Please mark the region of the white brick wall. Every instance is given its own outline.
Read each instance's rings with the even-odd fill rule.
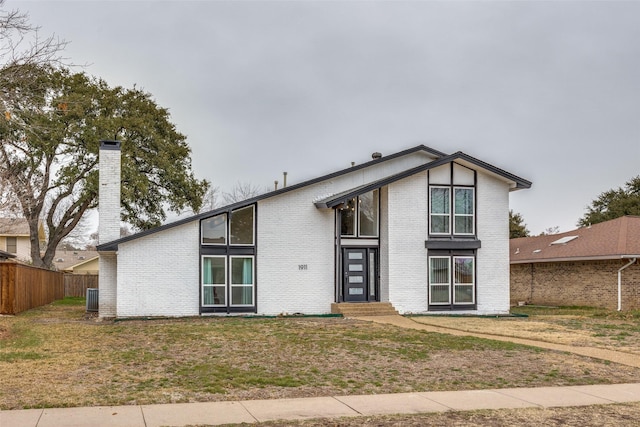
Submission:
[[[508,185],[500,180],[480,172],[477,175],[477,211],[478,237],[482,243],[482,248],[478,250],[477,259],[478,272],[477,277],[478,289],[477,314],[483,314],[507,313],[509,309],[509,268],[508,213],[509,209],[508,200]]]
[[[111,318],[117,316],[116,303],[117,274],[118,262],[116,252],[99,253],[99,317],[104,318]]]
[[[193,316],[199,314],[199,221],[193,221],[158,233],[154,233],[138,239],[120,244],[118,250],[118,262],[117,313],[118,317],[155,316]]]
[[[427,310],[427,252],[425,248],[425,241],[427,237],[428,188],[427,171],[391,184],[388,188],[388,216],[389,300],[400,313],[411,312],[422,312]]]
[[[312,314],[329,313],[331,304],[334,300],[334,232],[335,228],[334,211],[330,209],[317,209],[312,202],[317,189],[313,186],[262,201],[258,205],[257,293],[258,312],[262,314],[299,313]]]

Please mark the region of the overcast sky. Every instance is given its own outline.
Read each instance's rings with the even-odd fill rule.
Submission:
[[[70,42],[65,54],[74,64],[90,64],[85,71],[105,79],[110,85],[139,86],[150,92],[161,106],[168,108],[179,131],[188,136],[195,174],[228,191],[238,181],[270,188],[287,171],[289,185],[369,160],[373,151],[390,154],[422,143],[447,153],[464,152],[533,182],[532,189],[510,193],[511,208],[522,214],[532,234],[557,225],[562,232],[573,229],[587,207],[601,192],[621,186],[640,172],[640,2],[557,2],[299,1],[7,1],[6,7],[28,12],[32,23],[40,26],[43,36],[53,33]]]

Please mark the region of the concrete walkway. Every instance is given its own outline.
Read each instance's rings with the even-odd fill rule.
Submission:
[[[463,391],[424,392],[378,395],[341,396],[272,400],[260,400],[198,403],[52,409],[33,409],[0,412],[0,427],[149,427],[197,425],[215,425],[237,423],[253,423],[267,421],[318,418],[328,418],[420,413],[485,409],[509,409],[540,407],[583,406],[598,404],[640,402],[640,383],[635,384],[595,385],[560,387],[523,388]]]
[[[469,336],[509,342],[571,353],[603,360],[607,360],[612,362],[634,367],[640,368],[640,357],[636,354],[622,352],[592,347],[580,347],[522,338],[500,335],[479,333],[432,325],[422,322],[428,322],[428,318],[418,317],[412,319],[397,315],[379,316],[355,317],[359,320],[395,325],[400,327],[454,335],[461,336]]]

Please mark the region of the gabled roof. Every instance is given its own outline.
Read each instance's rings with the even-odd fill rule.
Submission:
[[[29,226],[27,220],[23,218],[4,218],[0,218],[0,235],[7,236],[29,236]]]
[[[357,195],[388,184],[428,169],[436,167],[453,161],[482,168],[489,173],[502,178],[510,183],[512,189],[530,188],[531,182],[461,152],[449,155],[424,145],[418,146],[347,168],[297,184],[293,185],[210,211],[202,213],[113,241],[98,245],[97,251],[116,251],[119,244],[165,230],[174,227],[222,213],[228,212],[255,203],[259,201],[337,177],[397,158],[411,154],[421,152],[431,156],[435,160],[407,170],[395,175],[364,185],[341,194],[337,199],[332,195],[320,201],[316,201],[316,206],[321,207],[337,206],[343,200],[347,200],[351,194]]]
[[[619,218],[570,231],[552,235],[519,238],[510,240],[510,260],[511,264],[568,261],[614,259],[640,257],[640,216],[624,216]]]
[[[98,257],[98,252],[93,250],[56,250],[53,262],[54,267],[60,271],[73,269],[75,267],[88,262]]]
[[[462,152],[457,152],[451,155],[445,156],[433,161],[407,170],[392,176],[386,177],[376,181],[315,201],[315,205],[320,208],[332,208],[344,203],[352,198],[368,192],[374,189],[382,187],[420,172],[434,168],[452,162],[456,162],[468,166],[474,166],[479,167],[491,174],[499,176],[503,179],[509,181],[513,190],[532,187],[530,182],[466,154]]]

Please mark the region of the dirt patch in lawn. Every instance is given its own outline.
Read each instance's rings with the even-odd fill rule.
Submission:
[[[98,322],[84,317],[84,307],[51,305],[18,316],[0,318],[0,327],[9,332],[0,342],[0,378],[4,379],[0,393],[0,409],[138,404],[258,399],[449,390],[636,382],[640,375],[640,369],[561,352],[471,337],[458,337],[340,318],[203,318]]]

